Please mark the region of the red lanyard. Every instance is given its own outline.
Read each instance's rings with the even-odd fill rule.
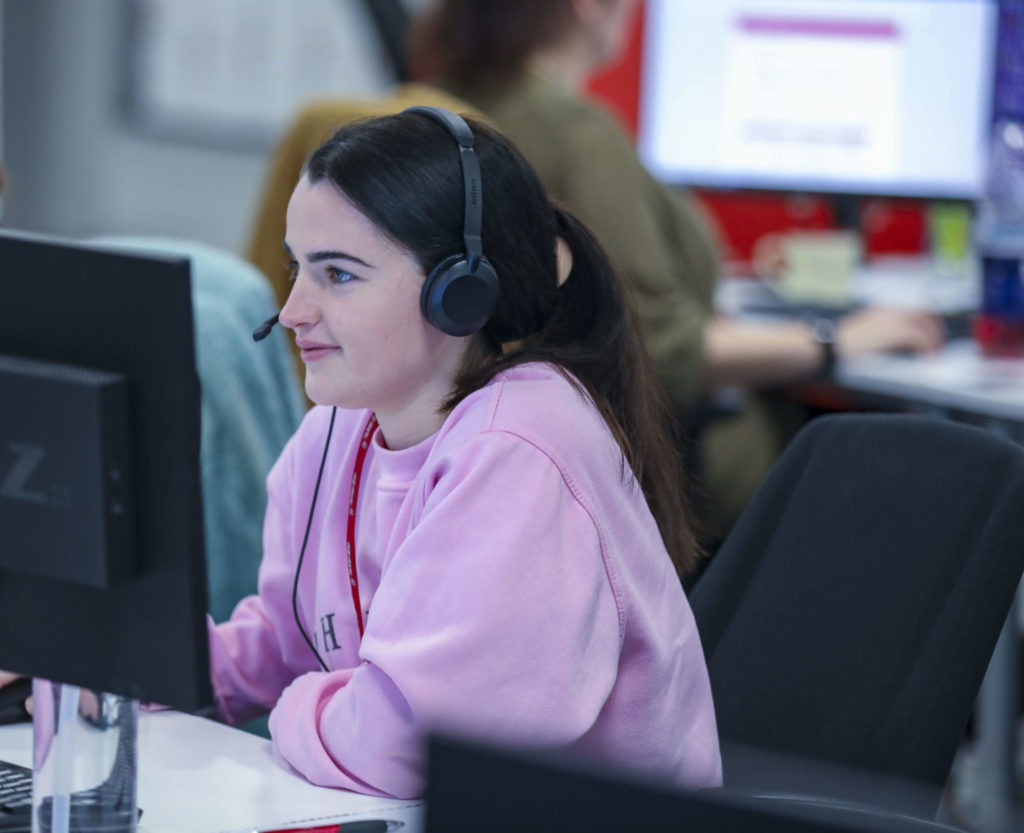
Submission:
[[[356,457],[352,479],[347,528],[347,540],[346,544],[351,591],[360,637],[364,634],[364,623],[357,578],[355,537],[356,513],[360,482],[367,453],[374,434],[378,427],[376,415],[372,413],[364,431]]]

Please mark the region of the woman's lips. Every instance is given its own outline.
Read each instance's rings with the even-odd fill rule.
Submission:
[[[305,362],[309,362],[316,361],[323,358],[340,349],[338,346],[313,343],[303,343],[299,342],[300,354],[301,359]]]

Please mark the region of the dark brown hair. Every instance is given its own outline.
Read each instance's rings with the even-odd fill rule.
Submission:
[[[686,513],[677,443],[667,433],[668,409],[640,337],[633,307],[621,278],[592,233],[567,210],[553,206],[535,172],[514,146],[498,132],[469,118],[481,171],[484,253],[499,275],[500,289],[496,309],[469,351],[445,407],[450,409],[501,371],[524,362],[547,362],[562,370],[574,385],[581,386],[602,414],[621,449],[624,462],[640,484],[679,574],[684,575],[695,566],[699,552]],[[448,130],[421,115],[402,113],[348,124],[311,155],[304,171],[312,182],[328,180],[389,237],[412,253],[426,275],[444,258],[464,251],[463,228],[464,200],[459,151]],[[559,236],[567,242],[574,261],[569,279],[558,285],[555,241]]]
[[[470,84],[478,78],[500,79],[514,75],[524,67],[527,59],[533,52],[558,40],[572,24],[572,14],[568,0],[439,0],[415,20],[409,31],[407,50],[413,75],[419,78],[442,78],[462,84]]]

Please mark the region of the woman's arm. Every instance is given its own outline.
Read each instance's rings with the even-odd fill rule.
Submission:
[[[709,384],[764,386],[789,382],[810,377],[823,368],[827,353],[810,324],[799,322],[753,323],[716,317],[709,321],[704,332],[704,373]],[[919,353],[937,350],[944,341],[944,327],[936,316],[920,311],[883,308],[869,308],[846,316],[837,321],[834,344],[836,356],[841,359],[892,351]]]

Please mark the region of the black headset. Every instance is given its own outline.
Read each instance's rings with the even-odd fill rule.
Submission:
[[[482,223],[482,192],[479,162],[474,149],[474,137],[467,123],[454,112],[437,107],[413,106],[402,112],[423,115],[444,126],[458,143],[465,195],[463,236],[465,252],[449,256],[436,265],[427,277],[421,295],[421,310],[426,320],[444,333],[455,336],[469,335],[484,326],[492,313],[498,297],[499,285],[497,274],[483,254],[481,237]]]
[[[495,270],[483,255],[481,234],[482,228],[482,188],[479,162],[474,149],[474,137],[468,124],[456,113],[442,108],[426,106],[413,106],[401,111],[425,116],[444,126],[458,143],[464,187],[464,219],[463,238],[465,251],[445,258],[433,268],[425,280],[421,294],[421,311],[426,320],[442,332],[454,336],[465,336],[477,331],[486,324],[497,302],[499,283]],[[275,316],[255,329],[253,339],[259,341],[266,337],[277,322]]]

